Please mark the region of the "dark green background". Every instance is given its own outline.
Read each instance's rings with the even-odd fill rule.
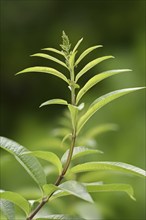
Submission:
[[[69,99],[69,91],[65,84],[55,77],[37,73],[24,74],[16,77],[14,74],[26,67],[38,65],[47,65],[59,69],[60,67],[52,62],[44,60],[40,58],[32,58],[28,56],[41,50],[41,48],[50,47],[60,48],[62,30],[64,30],[69,36],[73,46],[81,37],[85,37],[78,54],[88,47],[99,44],[105,46],[93,53],[82,62],[81,67],[87,62],[97,57],[104,55],[114,55],[116,59],[104,62],[90,71],[81,82],[81,86],[86,82],[88,78],[102,70],[106,70],[114,68],[129,68],[134,71],[113,77],[102,82],[88,93],[85,100],[89,103],[101,94],[126,87],[145,86],[145,1],[141,0],[104,0],[88,1],[76,0],[72,1],[68,0],[16,0],[1,0],[1,111],[1,135],[8,137],[17,141],[30,149],[38,149],[42,140],[46,139],[51,137],[51,130],[58,126],[58,119],[63,113],[63,108],[58,106],[39,109],[38,107],[42,102],[52,98],[60,98]],[[90,121],[88,129],[93,125],[109,122],[115,123],[119,125],[119,130],[100,136],[97,141],[100,149],[106,153],[100,157],[100,160],[121,161],[145,168],[145,141],[144,90],[131,94],[110,104],[94,116]],[[124,182],[131,183],[135,190],[136,202],[131,201],[128,197],[110,193],[102,193],[94,195],[96,203],[96,207],[102,215],[98,219],[113,220],[141,220],[145,219],[144,181],[137,178],[117,176]],[[13,159],[8,154],[4,154],[1,161],[2,168],[1,175],[1,185],[2,189],[18,191],[30,184],[29,178]],[[65,210],[61,202],[58,209],[53,208],[58,206],[54,202],[52,206],[52,212],[61,213]],[[80,206],[70,200],[70,206]],[[69,208],[66,212],[73,212]],[[66,197],[64,204],[68,201]],[[93,208],[88,206],[89,210]]]

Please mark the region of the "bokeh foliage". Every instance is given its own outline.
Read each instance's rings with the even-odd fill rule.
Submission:
[[[90,94],[86,99],[87,102],[95,99],[98,93],[100,95],[124,87],[144,86],[145,78],[145,48],[144,41],[145,37],[144,10],[145,1],[100,0],[80,1],[62,0],[45,0],[41,1],[35,0],[27,0],[17,1],[3,0],[1,3],[1,135],[14,139],[30,149],[50,149],[57,152],[61,157],[62,151],[55,150],[55,146],[61,142],[58,138],[54,144],[52,140],[52,130],[59,126],[60,118],[63,114],[64,109],[61,107],[55,107],[39,109],[38,106],[44,101],[55,97],[69,98],[68,88],[58,79],[42,74],[31,74],[15,77],[14,74],[25,67],[42,64],[43,61],[46,66],[48,61],[37,58],[30,58],[29,55],[39,51],[43,47],[59,47],[61,33],[63,29],[70,37],[73,46],[79,38],[84,37],[84,41],[81,46],[81,50],[93,45],[99,44],[103,44],[104,47],[98,50],[95,55],[90,56],[86,62],[100,55],[111,54],[117,58],[102,64],[90,71],[82,82],[83,84],[88,78],[88,74],[98,73],[107,69],[124,68],[128,68],[133,69],[133,72],[123,74],[101,82],[98,86],[91,90]],[[106,160],[121,161],[133,164],[145,169],[144,108],[144,92],[139,92],[127,96],[106,107],[93,118],[85,129],[90,129],[90,125],[100,124],[105,122],[118,124],[120,130],[97,136],[98,147],[106,153],[99,156],[99,160]],[[96,202],[96,206],[89,205],[85,202],[81,202],[73,198],[60,200],[50,204],[50,213],[60,213],[65,210],[66,204],[69,204],[68,213],[73,211],[73,205],[83,216],[85,210],[89,210],[86,214],[90,212],[99,215],[99,219],[136,219],[144,219],[145,214],[144,207],[145,203],[144,194],[144,181],[129,177],[129,183],[134,184],[137,202],[134,202],[122,194],[95,194],[94,198]],[[1,167],[6,167],[1,172],[1,187],[7,190],[12,190],[21,192],[28,195],[34,191],[32,190],[26,192],[25,185],[35,187],[29,177],[18,165],[11,156],[2,152]],[[46,172],[51,173],[51,168],[46,167]],[[54,63],[50,61],[48,65],[54,67]],[[53,181],[55,177],[52,174],[49,178]],[[109,176],[108,179],[112,181],[114,177]],[[115,181],[120,181],[120,177]],[[19,177],[15,179],[15,175]]]

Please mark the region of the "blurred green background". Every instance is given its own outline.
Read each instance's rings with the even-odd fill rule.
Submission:
[[[1,37],[0,41],[1,45],[1,135],[5,136],[14,140],[31,149],[50,149],[57,152],[60,157],[62,154],[62,150],[57,148],[60,142],[58,138],[53,144],[52,135],[52,130],[58,126],[64,111],[63,107],[53,106],[40,109],[38,107],[41,103],[49,99],[58,98],[69,99],[70,96],[69,91],[64,82],[55,77],[39,73],[31,73],[18,76],[14,76],[14,74],[26,67],[38,65],[47,65],[58,69],[61,67],[53,62],[28,56],[34,53],[39,52],[41,48],[50,47],[60,48],[62,30],[64,30],[70,38],[72,46],[83,36],[84,38],[78,53],[91,46],[101,44],[105,47],[97,50],[87,57],[82,63],[80,69],[88,62],[97,57],[104,55],[113,55],[117,59],[105,61],[92,69],[81,81],[81,86],[92,76],[101,71],[111,69],[129,68],[134,71],[109,78],[95,86],[84,99],[88,103],[101,95],[114,90],[129,87],[145,86],[145,0],[82,0],[16,0],[1,0]],[[117,132],[111,132],[98,136],[97,140],[99,148],[104,151],[104,155],[99,156],[98,160],[121,161],[145,168],[145,103],[144,90],[131,94],[116,101],[99,111],[90,121],[84,130],[89,130],[93,125],[105,123],[113,123],[118,124],[119,128]],[[124,177],[119,175],[106,178],[105,182],[120,181],[133,184],[137,201],[134,202],[121,193],[96,193],[93,197],[96,202],[94,206],[71,197],[54,201],[49,207],[49,213],[76,213],[88,219],[119,220],[145,220],[145,181],[134,177]],[[36,187],[25,172],[11,156],[2,151],[1,164],[1,188],[7,190],[13,190],[21,193],[25,195],[29,194],[26,185],[32,194]],[[53,181],[55,177],[50,174],[49,181]],[[46,164],[47,173],[51,172]]]

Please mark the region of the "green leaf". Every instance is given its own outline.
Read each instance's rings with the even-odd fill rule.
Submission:
[[[15,142],[9,139],[4,137],[0,137],[0,144],[1,148],[2,148],[12,154],[16,159],[23,167],[28,173],[35,181],[39,186],[43,186],[46,182],[46,179],[45,174],[41,165],[37,159],[31,155],[26,155],[22,153],[30,152],[27,149]]]
[[[78,111],[79,111],[78,107],[70,104],[68,104],[68,106],[70,113],[71,117],[72,125],[75,130],[77,122]]]
[[[33,72],[40,72],[50,74],[56,76],[60,78],[66,82],[68,83],[68,79],[60,72],[55,69],[48,67],[34,66],[36,67],[33,67],[27,68],[17,73],[16,75],[24,73]]]
[[[6,215],[7,220],[15,220],[15,215],[14,204],[11,202],[4,199],[0,199],[0,209],[2,212],[5,217]]]
[[[80,146],[78,147],[74,147],[72,158],[72,160],[76,159],[76,158],[84,156],[89,154],[102,153],[104,152],[98,150],[92,149],[87,148],[87,147]],[[61,159],[62,163],[65,163],[66,162],[69,151],[69,148],[64,154]]]
[[[77,74],[75,82],[77,82],[80,77],[85,73],[96,65],[105,60],[109,59],[110,58],[115,58],[112,56],[102,56],[104,57],[100,57],[93,60],[87,64],[85,66],[81,71]]]
[[[74,53],[70,54],[69,60],[69,64],[71,76],[71,79],[74,80],[74,71],[73,70],[74,66],[74,62],[76,54],[76,52],[72,52]]]
[[[62,170],[62,165],[60,160],[57,155],[51,152],[45,151],[33,151],[31,152],[27,152],[27,154],[30,154],[34,156],[47,161],[55,165],[57,168],[60,174]]]
[[[115,162],[103,161],[101,162],[90,162],[82,164],[80,164],[72,168],[71,168],[70,172],[75,173],[91,171],[102,170],[108,170],[121,172],[130,174],[137,175],[141,177],[145,177],[146,175],[146,171],[142,169],[129,164],[124,163],[120,162]]]
[[[77,131],[79,133],[81,129],[91,117],[95,112],[110,102],[122,96],[134,91],[139,90],[145,88],[143,87],[139,87],[137,88],[128,88],[114,91],[104,95],[97,99],[92,103],[87,111],[79,120],[77,128],[78,128]]]
[[[96,183],[91,183],[85,184],[86,188],[88,192],[111,192],[120,191],[125,192],[129,195],[131,199],[135,200],[134,195],[133,189],[131,185],[127,184],[99,184],[98,182]]]
[[[83,218],[79,217],[73,217],[63,214],[59,215],[61,214],[57,214],[55,215],[50,215],[42,217],[35,219],[36,220],[47,220],[45,219],[52,220],[85,220]]]
[[[65,56],[63,52],[58,50],[54,48],[43,48],[42,50],[50,51],[54,52],[63,56]]]
[[[28,215],[30,211],[30,206],[27,200],[19,194],[17,193],[7,191],[4,191],[0,192],[0,194],[1,198],[9,201],[15,204],[20,208],[27,214],[25,215]]]
[[[53,104],[67,105],[68,105],[67,101],[62,99],[51,99],[53,100],[49,100],[41,104],[40,107]]]
[[[77,104],[79,101],[86,92],[95,85],[99,82],[109,77],[117,74],[123,72],[132,71],[129,69],[120,69],[118,70],[111,70],[103,72],[97,75],[96,75],[90,79],[89,80],[79,92],[77,95],[76,102]]]
[[[93,201],[89,193],[87,192],[85,187],[81,184],[80,183],[73,180],[69,180],[71,181],[67,181],[59,185],[59,188],[71,194],[84,200],[92,203]]]
[[[75,64],[76,67],[80,61],[87,55],[92,51],[97,48],[99,48],[103,46],[101,45],[96,45],[98,46],[93,46],[87,49],[80,55]]]
[[[77,43],[74,48],[73,51],[74,53],[76,51],[80,44],[83,40],[83,38],[81,38]]]
[[[41,53],[37,53],[30,56],[35,57],[40,57],[51,60],[63,66],[68,69],[67,65],[63,62],[56,58],[47,54]]]
[[[52,184],[45,184],[43,187],[44,194],[48,196],[50,195],[58,189],[58,187]]]

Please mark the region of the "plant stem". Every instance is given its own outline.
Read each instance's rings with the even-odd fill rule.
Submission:
[[[61,182],[65,175],[69,167],[71,160],[76,139],[76,129],[73,129],[72,133],[72,137],[71,144],[68,155],[67,160],[63,169],[61,175],[59,175],[54,184],[56,186],[58,186]],[[28,220],[32,220],[33,218],[39,211],[49,200],[54,193],[55,191],[53,192],[49,195],[46,197],[42,198],[42,200],[38,206],[34,209],[27,219]],[[72,105],[76,105],[76,103],[75,88],[73,84],[71,87],[71,103]],[[73,74],[71,74],[73,77],[73,79],[71,76],[71,78],[74,83],[74,70],[72,68],[72,72]]]

